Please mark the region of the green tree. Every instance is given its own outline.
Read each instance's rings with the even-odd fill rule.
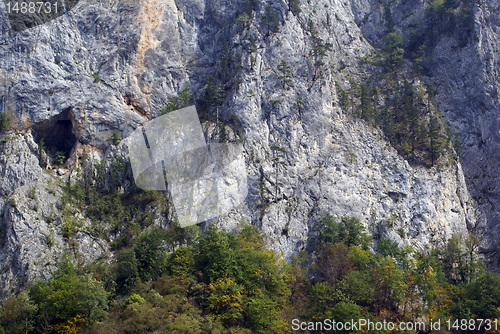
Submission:
[[[440,132],[441,128],[437,116],[432,115],[430,119],[429,128],[430,150],[432,167],[439,158],[443,152],[443,141],[441,138]]]
[[[326,43],[318,36],[318,32],[314,25],[313,21],[309,18],[308,25],[308,30],[311,35],[312,44],[313,50],[313,56],[314,56],[316,60],[321,60],[327,53],[327,51],[331,51],[333,46],[331,43]]]
[[[322,216],[314,231],[319,234],[316,240],[316,247],[318,248],[325,244],[343,243],[348,246],[356,245],[357,246],[361,246],[366,249],[371,241],[371,238],[365,232],[365,227],[361,224],[357,218],[344,216],[342,219],[342,224],[337,223],[334,217],[328,214]]]
[[[316,78],[319,68],[324,65],[323,58],[327,55],[327,51],[331,51],[333,46],[331,43],[327,42],[326,43],[318,36],[318,32],[314,25],[313,21],[309,18],[308,25],[308,30],[311,35],[312,47],[313,49],[314,65],[316,69],[315,74]]]
[[[394,117],[390,110],[386,107],[383,107],[382,112],[381,110],[380,116],[382,120],[382,128],[389,141],[392,143],[394,143],[396,139],[396,128],[394,120]]]
[[[103,283],[98,281],[88,274],[78,276],[74,267],[66,256],[59,265],[59,270],[58,275],[47,284],[39,280],[29,291],[29,297],[38,306],[38,323],[41,328],[47,330],[49,325],[53,325],[66,322],[79,315],[83,316],[87,322],[93,322],[102,319],[105,314],[108,307],[108,303],[107,299],[109,295],[104,288]]]
[[[348,111],[350,107],[350,101],[349,96],[347,92],[344,88],[342,88],[338,82],[334,83],[336,84],[337,95],[341,109],[345,111]]]
[[[192,247],[182,246],[174,251],[169,257],[168,261],[167,266],[168,271],[175,277],[181,277],[187,279],[194,278],[194,273],[195,259]]]
[[[18,296],[8,298],[3,306],[0,310],[0,323],[5,330],[9,333],[27,333],[32,332],[35,328],[35,318],[38,307],[30,298],[27,291],[21,291]]]
[[[249,298],[246,314],[247,312],[246,320],[247,318],[248,325],[252,330],[253,333],[288,333],[287,329],[288,327],[286,321],[281,317],[281,313],[283,306],[283,301],[275,298],[264,291],[260,292],[257,292]]]
[[[246,2],[245,0],[243,11],[251,17],[252,17],[253,11],[254,11],[256,6],[259,2],[258,0],[247,0]]]
[[[299,111],[300,112],[301,112],[305,109],[305,105],[302,97],[298,97],[297,100],[297,107]]]
[[[361,82],[360,86],[360,90],[361,112],[361,117],[365,119],[366,120],[371,120],[373,116],[374,112],[374,108],[370,94],[370,91],[367,85]]]
[[[0,113],[0,131],[5,131],[7,130],[9,126],[8,117],[6,112],[2,112],[4,113]]]
[[[248,53],[250,54],[256,51],[257,49],[256,41],[254,36],[251,33],[248,38],[249,43],[248,46]]]
[[[417,141],[416,144],[420,146],[423,146],[424,149],[427,149],[428,143],[427,145],[428,139],[429,138],[428,135],[429,135],[428,130],[428,125],[427,121],[421,121],[419,125],[419,133],[417,137]]]
[[[239,246],[239,242],[235,235],[220,231],[214,228],[210,228],[199,240],[197,246],[197,253],[199,254],[196,259],[196,266],[199,270],[203,270],[203,280],[207,283],[214,282],[225,275],[231,275],[238,271],[237,268],[237,250]]]
[[[112,133],[112,143],[114,146],[118,146],[120,142],[121,138],[120,137],[120,133],[116,128]]]
[[[441,247],[440,252],[440,256],[442,260],[443,264],[443,269],[447,279],[452,284],[457,284],[465,281],[466,279],[465,275],[467,270],[465,267],[465,261],[467,260],[467,256],[464,252],[462,243],[461,236],[455,233],[448,241],[445,245]]]
[[[178,107],[181,108],[187,107],[189,104],[190,95],[189,91],[189,87],[190,86],[186,85],[183,91],[180,92],[178,98]]]
[[[287,280],[291,291],[290,300],[291,301],[289,319],[295,319],[305,313],[308,295],[310,288],[310,281],[308,278],[309,267],[308,265],[309,259],[306,251],[301,251],[297,256],[293,256],[292,260],[287,268]]]
[[[360,116],[359,113],[357,113],[355,109],[356,107],[356,99],[359,97],[360,93],[359,85],[351,78],[348,78],[350,86],[348,95],[350,98],[350,102],[352,113],[353,115]]]
[[[431,101],[433,101],[437,93],[437,92],[432,85],[428,85],[426,88],[426,92],[428,97],[428,106],[432,105],[431,104]]]
[[[289,0],[289,8],[292,13],[297,16],[299,15],[301,11],[300,6],[300,0]]]
[[[117,291],[120,292],[127,293],[134,285],[139,279],[138,262],[136,258],[134,250],[130,249],[124,249],[119,252],[116,256],[116,277],[115,281],[117,285]]]
[[[307,314],[310,318],[319,319],[333,319],[333,310],[335,306],[343,297],[342,292],[338,289],[330,285],[326,282],[321,282],[313,285],[310,292],[308,297]]]
[[[443,285],[436,270],[429,264],[425,269],[421,276],[421,280],[419,286],[421,290],[422,299],[425,305],[421,311],[422,314],[427,315],[430,319],[449,318],[449,308],[451,301],[447,287]],[[431,256],[434,263],[439,260],[436,256]],[[435,266],[439,268],[439,265]]]
[[[160,115],[162,116],[176,110],[177,108],[177,99],[173,97],[168,97],[167,102],[162,108],[160,111]]]
[[[241,23],[243,27],[244,28],[248,27],[251,21],[251,15],[250,15],[245,12],[241,14],[240,14],[237,19],[236,22]]]
[[[389,256],[393,258],[398,264],[400,268],[405,270],[410,268],[412,266],[411,259],[411,255],[413,252],[413,248],[409,246],[400,246],[394,242],[389,239],[379,239],[377,247],[377,252],[384,256]]]
[[[370,306],[374,299],[374,293],[373,285],[371,279],[370,271],[352,270],[344,279],[345,283],[340,285],[343,287],[343,293],[348,299],[353,301],[362,306]]]
[[[464,306],[470,310],[470,315],[474,315],[479,318],[488,319],[497,319],[500,315],[500,275],[484,271],[477,279],[466,286],[464,298],[461,300],[456,301],[456,304],[452,306],[452,311],[458,317],[462,316],[459,310]],[[463,305],[459,305],[460,302]]]
[[[405,141],[402,146],[402,148],[408,158],[409,155],[412,151],[412,146],[406,141]]]
[[[225,143],[229,141],[229,137],[226,130],[226,126],[224,122],[221,122],[219,138],[219,142],[221,143]]]
[[[138,238],[134,246],[134,251],[138,266],[139,275],[143,281],[146,281],[157,278],[162,275],[165,271],[168,258],[166,240],[168,240],[168,233],[163,229],[158,227],[154,227],[143,232]]]
[[[222,322],[229,326],[241,324],[243,321],[243,313],[245,312],[244,289],[241,285],[237,284],[234,279],[228,278],[222,278],[209,284],[208,287],[210,294],[207,300],[207,309],[213,314],[217,315]]]
[[[214,84],[212,76],[208,76],[205,91],[203,98],[199,102],[200,106],[206,111],[209,111],[213,107],[221,107],[223,100],[222,93],[223,95],[223,90]]]
[[[66,158],[66,153],[62,151],[57,151],[56,154],[56,160],[58,164],[62,165],[64,162]]]
[[[349,300],[347,296],[344,295],[340,288],[333,287],[326,283],[317,283],[312,288],[309,297],[307,316],[316,320],[331,319],[335,319],[336,321],[349,322],[353,321],[355,322],[362,318],[366,319],[370,314],[365,311],[362,307]],[[339,331],[343,333],[347,333],[350,331]]]
[[[190,96],[189,90],[189,86],[187,84],[183,90],[183,91],[179,92],[177,97],[173,96],[169,96],[167,99],[167,103],[164,105],[160,111],[160,115],[164,115],[176,110],[179,109],[189,106]]]
[[[124,302],[120,301],[111,309],[108,316],[105,320],[90,327],[83,333],[168,333],[179,334],[183,333],[196,334],[212,333],[229,334],[235,333],[244,334],[249,334],[249,331],[243,331],[236,328],[227,329],[216,319],[210,315],[203,315],[200,309],[192,304],[184,292],[163,291],[156,286],[153,291],[150,285],[146,284],[137,288],[137,292],[128,298]]]
[[[214,296],[207,299],[206,305],[219,317],[232,324],[238,323],[244,318],[253,332],[268,332],[272,329],[281,332],[281,328],[286,325],[279,318],[279,314],[287,302],[291,292],[285,278],[286,268],[275,253],[264,249],[265,243],[254,227],[247,225],[236,235],[212,227],[200,238],[197,245],[196,268],[203,273],[203,281],[208,284]]]
[[[356,304],[352,302],[348,301],[341,301],[336,304],[332,311],[332,318],[340,322],[350,322],[352,321],[357,322],[360,318],[366,319],[366,312],[364,312],[363,308]],[[347,329],[344,333],[348,333]]]
[[[265,13],[262,19],[262,23],[266,26],[268,31],[271,32],[276,32],[279,28],[279,20],[275,8],[269,5],[265,7]]]
[[[395,71],[399,66],[403,58],[404,52],[404,42],[400,33],[391,32],[386,35],[386,43],[385,47],[386,57],[386,70],[390,73]]]
[[[383,257],[377,261],[376,267],[372,275],[374,281],[375,299],[374,303],[375,305],[375,311],[378,313],[387,313],[393,315],[397,314],[399,311],[399,307],[403,300],[403,294],[405,290],[405,286],[404,281],[405,277],[404,273],[395,262],[393,258],[389,256]]]
[[[467,254],[467,264],[468,270],[467,274],[468,276],[466,280],[470,283],[475,280],[476,273],[482,269],[482,261],[478,258],[477,253],[479,249],[480,239],[477,234],[473,233],[469,233],[469,235],[465,238],[464,242],[465,250]]]
[[[286,85],[292,82],[292,78],[291,71],[290,67],[288,65],[285,60],[282,60],[280,64],[279,66],[278,64],[278,69],[281,73],[282,74],[278,76],[278,79],[281,80],[284,89],[286,86]]]

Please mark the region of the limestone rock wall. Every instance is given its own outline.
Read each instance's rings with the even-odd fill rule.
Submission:
[[[334,82],[345,83],[348,77],[361,78],[377,70],[359,59],[374,53],[371,43],[382,43],[384,36],[383,6],[371,0],[335,1],[302,1],[298,18],[290,11],[286,1],[258,2],[252,20],[243,26],[236,17],[244,8],[243,0],[144,0],[138,1],[82,0],[70,13],[45,25],[11,35],[5,31],[8,25],[3,15],[0,49],[0,83],[1,110],[10,116],[12,139],[3,144],[0,160],[1,225],[6,235],[0,254],[5,263],[0,275],[5,293],[37,277],[50,277],[55,259],[67,247],[78,247],[86,262],[109,251],[103,241],[79,231],[77,246],[66,243],[62,230],[64,216],[56,207],[62,193],[56,175],[41,168],[38,163],[38,147],[33,138],[38,140],[57,125],[75,135],[69,169],[76,170],[82,146],[92,147],[108,158],[113,152],[109,140],[115,128],[124,139],[139,125],[156,116],[168,97],[188,87],[194,99],[202,98],[208,76],[220,72],[225,42],[233,64],[234,85],[224,88],[225,96],[220,112],[221,120],[236,118],[240,124],[249,180],[249,194],[244,204],[218,220],[218,224],[232,230],[242,221],[249,221],[259,227],[269,239],[272,247],[288,258],[300,249],[308,249],[310,229],[322,214],[355,216],[374,233],[420,248],[443,243],[455,233],[463,235],[474,229],[485,235],[483,249],[493,251],[496,246],[496,145],[498,134],[498,100],[496,96],[497,16],[489,9],[493,4],[475,6],[474,13],[479,41],[461,49],[454,48],[455,41],[443,38],[435,50],[436,66],[428,80],[437,86],[439,105],[447,120],[458,128],[465,153],[462,161],[442,161],[439,167],[427,168],[409,165],[389,144],[379,130],[339,108]],[[313,23],[317,36],[333,46],[321,60],[324,64],[317,67],[308,21]],[[280,24],[278,31],[269,31],[261,22],[267,4],[276,10]],[[273,146],[286,150],[276,173]],[[407,18],[399,14],[404,8],[394,7],[395,23],[403,28]],[[289,65],[291,78],[284,80],[279,69],[282,59]],[[423,15],[424,3],[412,6],[416,17]],[[469,190],[476,196],[482,194],[490,200],[478,201],[479,212]],[[91,223],[82,215],[72,213],[84,225]],[[53,239],[50,247],[46,239],[52,232]],[[47,222],[55,211],[55,222]],[[204,124],[204,129],[214,129],[213,125]],[[38,201],[32,198],[33,187]],[[54,189],[48,184],[54,178]]]

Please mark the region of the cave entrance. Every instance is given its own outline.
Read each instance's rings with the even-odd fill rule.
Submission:
[[[35,140],[45,151],[51,159],[55,161],[55,163],[62,164],[68,159],[77,139],[74,134],[73,125],[71,118],[71,108],[68,108],[58,115],[34,125],[32,128]]]

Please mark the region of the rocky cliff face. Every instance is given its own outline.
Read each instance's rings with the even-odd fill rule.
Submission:
[[[489,1],[474,4],[474,43],[466,48],[456,49],[453,40],[445,38],[441,46],[433,52],[437,63],[433,80],[440,89],[438,97],[441,101],[441,109],[449,122],[455,126],[460,136],[463,148],[462,164],[467,180],[468,187],[478,204],[477,232],[483,236],[483,249],[493,268],[498,267],[499,256],[498,251],[498,224],[500,220],[498,205],[500,205],[498,168],[500,133],[499,112],[500,108],[498,91],[500,86],[497,69],[500,54],[498,48],[498,32],[500,21],[498,3]]]
[[[447,122],[457,130],[462,147],[461,161],[468,189],[477,203],[477,212],[476,225],[473,231],[482,236],[482,249],[492,269],[497,268],[499,259],[498,246],[498,225],[499,219],[497,207],[499,203],[498,188],[498,145],[500,137],[499,108],[498,50],[499,8],[498,3],[493,1],[467,3],[467,8],[471,8],[471,29],[467,32],[459,29],[440,35],[427,56],[431,60],[425,80],[436,87],[440,110]],[[416,3],[401,1],[397,1],[390,6],[395,26],[408,36],[417,31],[425,16],[425,11],[429,9],[429,3],[425,2]],[[353,3],[353,11],[356,20],[365,36],[380,46],[384,41],[379,29],[374,29],[384,17],[384,7],[367,0]],[[466,12],[462,11],[457,20],[464,20]],[[471,38],[470,43],[462,39],[468,34]]]
[[[127,151],[125,139],[116,150],[109,143],[114,129],[124,138],[149,119],[158,116],[163,105],[187,87],[195,100],[204,98],[209,75],[220,82],[223,102],[219,109],[221,120],[238,126],[226,129],[230,137],[242,140],[247,163],[249,194],[244,204],[218,220],[219,225],[232,230],[243,220],[257,225],[270,240],[273,248],[288,258],[298,250],[307,249],[310,228],[322,214],[356,216],[372,233],[420,248],[440,244],[456,233],[465,235],[472,230],[484,235],[482,246],[495,267],[497,240],[497,146],[499,131],[496,63],[498,55],[497,44],[498,10],[485,3],[474,5],[474,31],[479,38],[459,48],[455,36],[442,36],[431,51],[434,62],[425,75],[413,81],[435,84],[438,92],[436,99],[446,120],[457,128],[464,152],[461,162],[456,159],[442,160],[438,167],[412,166],[392,148],[380,130],[339,107],[335,82],[346,83],[348,77],[361,80],[379,71],[377,67],[359,59],[375,54],[375,47],[383,46],[386,21],[383,5],[371,0],[344,2],[311,0],[300,4],[301,14],[284,2],[204,0],[175,1],[171,0],[118,1],[82,1],[69,13],[44,25],[13,35],[8,33],[7,17],[2,13],[2,42],[0,46],[1,111],[9,115],[11,129],[2,146],[0,172],[2,247],[4,293],[8,293],[37,277],[49,277],[55,260],[63,251],[78,248],[84,263],[108,253],[107,243],[81,231],[72,244],[64,236],[65,214],[81,220],[81,225],[90,224],[83,214],[58,209],[62,194],[59,184],[91,156],[108,159]],[[424,16],[426,3],[396,1],[390,5],[395,26],[406,35],[412,20]],[[68,151],[67,171],[48,170],[50,159],[39,151],[42,140],[48,155]],[[202,108],[208,138],[214,137],[213,112]],[[268,4],[274,9],[277,18],[265,21]],[[240,16],[250,4],[254,9],[251,16]],[[332,45],[318,53],[318,45]],[[283,150],[279,159],[275,146]],[[412,17],[402,15],[412,9]]]

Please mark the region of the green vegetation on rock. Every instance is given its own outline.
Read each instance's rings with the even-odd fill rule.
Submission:
[[[500,317],[500,275],[487,272],[477,255],[479,240],[472,235],[464,239],[456,234],[445,246],[433,249],[431,253],[419,252],[407,246],[402,247],[387,239],[372,240],[361,223],[354,217],[343,217],[339,224],[331,215],[325,215],[314,225],[311,236],[315,250],[308,256],[304,251],[287,263],[277,254],[267,249],[263,236],[252,226],[244,224],[233,234],[211,226],[202,234],[194,227],[187,229],[154,227],[144,230],[119,252],[111,265],[99,260],[85,267],[75,267],[67,254],[60,262],[57,273],[47,282],[38,280],[28,289],[4,301],[0,310],[0,331],[7,333],[23,332],[86,333],[108,332],[117,333],[161,332],[210,333],[285,333],[291,330],[292,319],[320,321],[326,319],[348,322],[362,318],[377,321],[398,322],[430,319],[442,321],[475,317],[491,320]]]
[[[3,112],[1,113],[0,114],[0,131],[4,131],[8,130],[9,126],[8,118],[7,113]]]

